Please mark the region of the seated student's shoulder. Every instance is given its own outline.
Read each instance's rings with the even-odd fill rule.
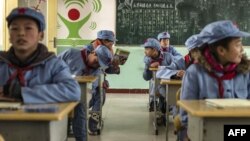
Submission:
[[[186,70],[186,73],[195,73],[197,76],[197,73],[204,72],[206,72],[205,68],[200,65],[201,64],[196,63],[195,64],[191,64]]]
[[[81,52],[81,50],[79,49],[72,48],[68,49],[58,54],[57,57],[60,57],[58,58],[65,60],[63,61],[70,59],[71,59],[77,56],[78,58],[80,56]]]
[[[150,63],[152,59],[150,57],[146,56],[144,56],[144,63],[148,64],[149,63]]]
[[[66,50],[62,53],[69,54],[73,54],[78,53],[82,50],[75,48],[70,48]]]
[[[167,52],[162,52],[163,56],[163,58],[165,58],[169,60],[175,59],[174,58],[174,57],[171,53]]]
[[[42,64],[46,65],[45,66],[45,68],[50,69],[48,68],[53,69],[54,68],[55,69],[59,67],[68,67],[68,66],[63,60],[59,58],[55,55],[51,55],[51,56],[44,60]]]

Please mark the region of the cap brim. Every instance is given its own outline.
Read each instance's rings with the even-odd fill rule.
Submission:
[[[109,66],[106,65],[100,58],[98,54],[97,55],[98,59],[98,63],[99,63],[101,69],[107,69]]]
[[[241,31],[237,33],[235,37],[250,37],[250,33]]]
[[[115,39],[108,39],[114,42],[117,42],[119,40]]]
[[[250,37],[250,33],[241,31],[231,34],[226,35],[228,36],[224,36],[220,38],[216,38],[207,42],[209,44],[211,44],[223,39],[229,37]]]

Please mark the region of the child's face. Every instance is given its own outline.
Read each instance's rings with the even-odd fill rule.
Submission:
[[[87,64],[89,67],[96,69],[100,67],[98,60],[97,54],[95,52],[91,52],[88,57]]]
[[[165,38],[161,39],[160,43],[162,47],[168,47],[169,45],[169,39]]]
[[[114,43],[113,41],[107,40],[103,40],[103,45],[109,47],[107,48],[112,48],[112,47]]]
[[[149,47],[146,47],[144,51],[145,55],[149,57],[155,57],[157,52],[157,50],[153,48]]]
[[[10,41],[16,51],[28,51],[36,49],[38,43],[43,37],[43,32],[39,32],[37,23],[33,20],[29,18],[21,17],[19,18],[17,18],[12,21],[9,27]]]
[[[239,64],[241,62],[243,50],[242,42],[241,38],[234,38],[236,39],[232,39],[228,45],[228,49],[225,49],[224,52],[223,56],[220,58],[224,58],[224,63],[228,63],[229,62]]]

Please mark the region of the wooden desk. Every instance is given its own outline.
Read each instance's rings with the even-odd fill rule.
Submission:
[[[81,99],[80,101],[83,105],[85,113],[86,124],[85,125],[87,130],[86,131],[88,130],[88,114],[89,114],[88,110],[89,108],[89,104],[88,104],[90,99],[92,99],[87,95],[91,95],[92,96],[90,92],[91,90],[92,84],[95,80],[96,82],[97,77],[95,76],[77,76],[76,75],[75,80],[77,80],[80,86],[81,90]],[[88,133],[84,133],[86,134],[86,140],[88,141]]]
[[[150,71],[157,71],[159,69],[157,68],[149,68]]]
[[[93,76],[77,76],[76,75],[75,80],[77,80],[80,86],[81,90],[81,100],[80,100],[84,105],[85,107],[83,108],[87,108],[85,110],[89,109],[88,108],[88,104],[87,104],[90,98],[88,98],[89,91],[91,91],[91,87],[93,86],[88,84],[92,84],[95,80],[96,82],[97,77]]]
[[[181,89],[182,80],[167,80],[161,79],[161,80],[160,84],[165,85],[166,85],[166,94],[165,99],[166,97],[166,104],[167,102],[166,107],[166,141],[168,141],[169,124],[169,105],[176,105],[176,92],[177,92],[180,87]]]
[[[177,92],[180,87],[181,89],[182,81],[183,80],[169,80],[161,79],[160,84],[165,85],[166,85],[166,100],[169,106],[170,105],[176,105],[176,92]]]
[[[250,112],[249,108],[218,108],[207,105],[205,101],[203,100],[180,100],[179,102],[178,100],[178,105],[186,111],[187,111],[188,115],[188,134],[189,136],[192,141],[224,141],[224,125],[229,124],[237,124],[248,125],[250,122]]]
[[[77,104],[77,102],[72,102],[70,103],[59,103],[59,111],[55,113],[27,113],[21,110],[14,111],[2,112],[0,114],[0,132],[6,141],[65,141],[67,138],[67,133],[68,115],[70,111],[72,111]]]

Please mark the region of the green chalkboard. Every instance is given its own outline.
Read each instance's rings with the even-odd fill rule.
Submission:
[[[250,0],[117,0],[116,32],[118,40],[117,44],[125,44],[129,45],[136,44],[143,44],[146,38],[151,37],[157,37],[158,33],[165,31],[167,31],[171,34],[171,38],[170,42],[174,45],[183,45],[186,39],[191,35],[199,33],[202,28],[207,24],[214,21],[221,20],[231,20],[236,23],[241,30],[245,31],[250,32]],[[243,41],[244,45],[250,45],[250,39],[244,39]]]

